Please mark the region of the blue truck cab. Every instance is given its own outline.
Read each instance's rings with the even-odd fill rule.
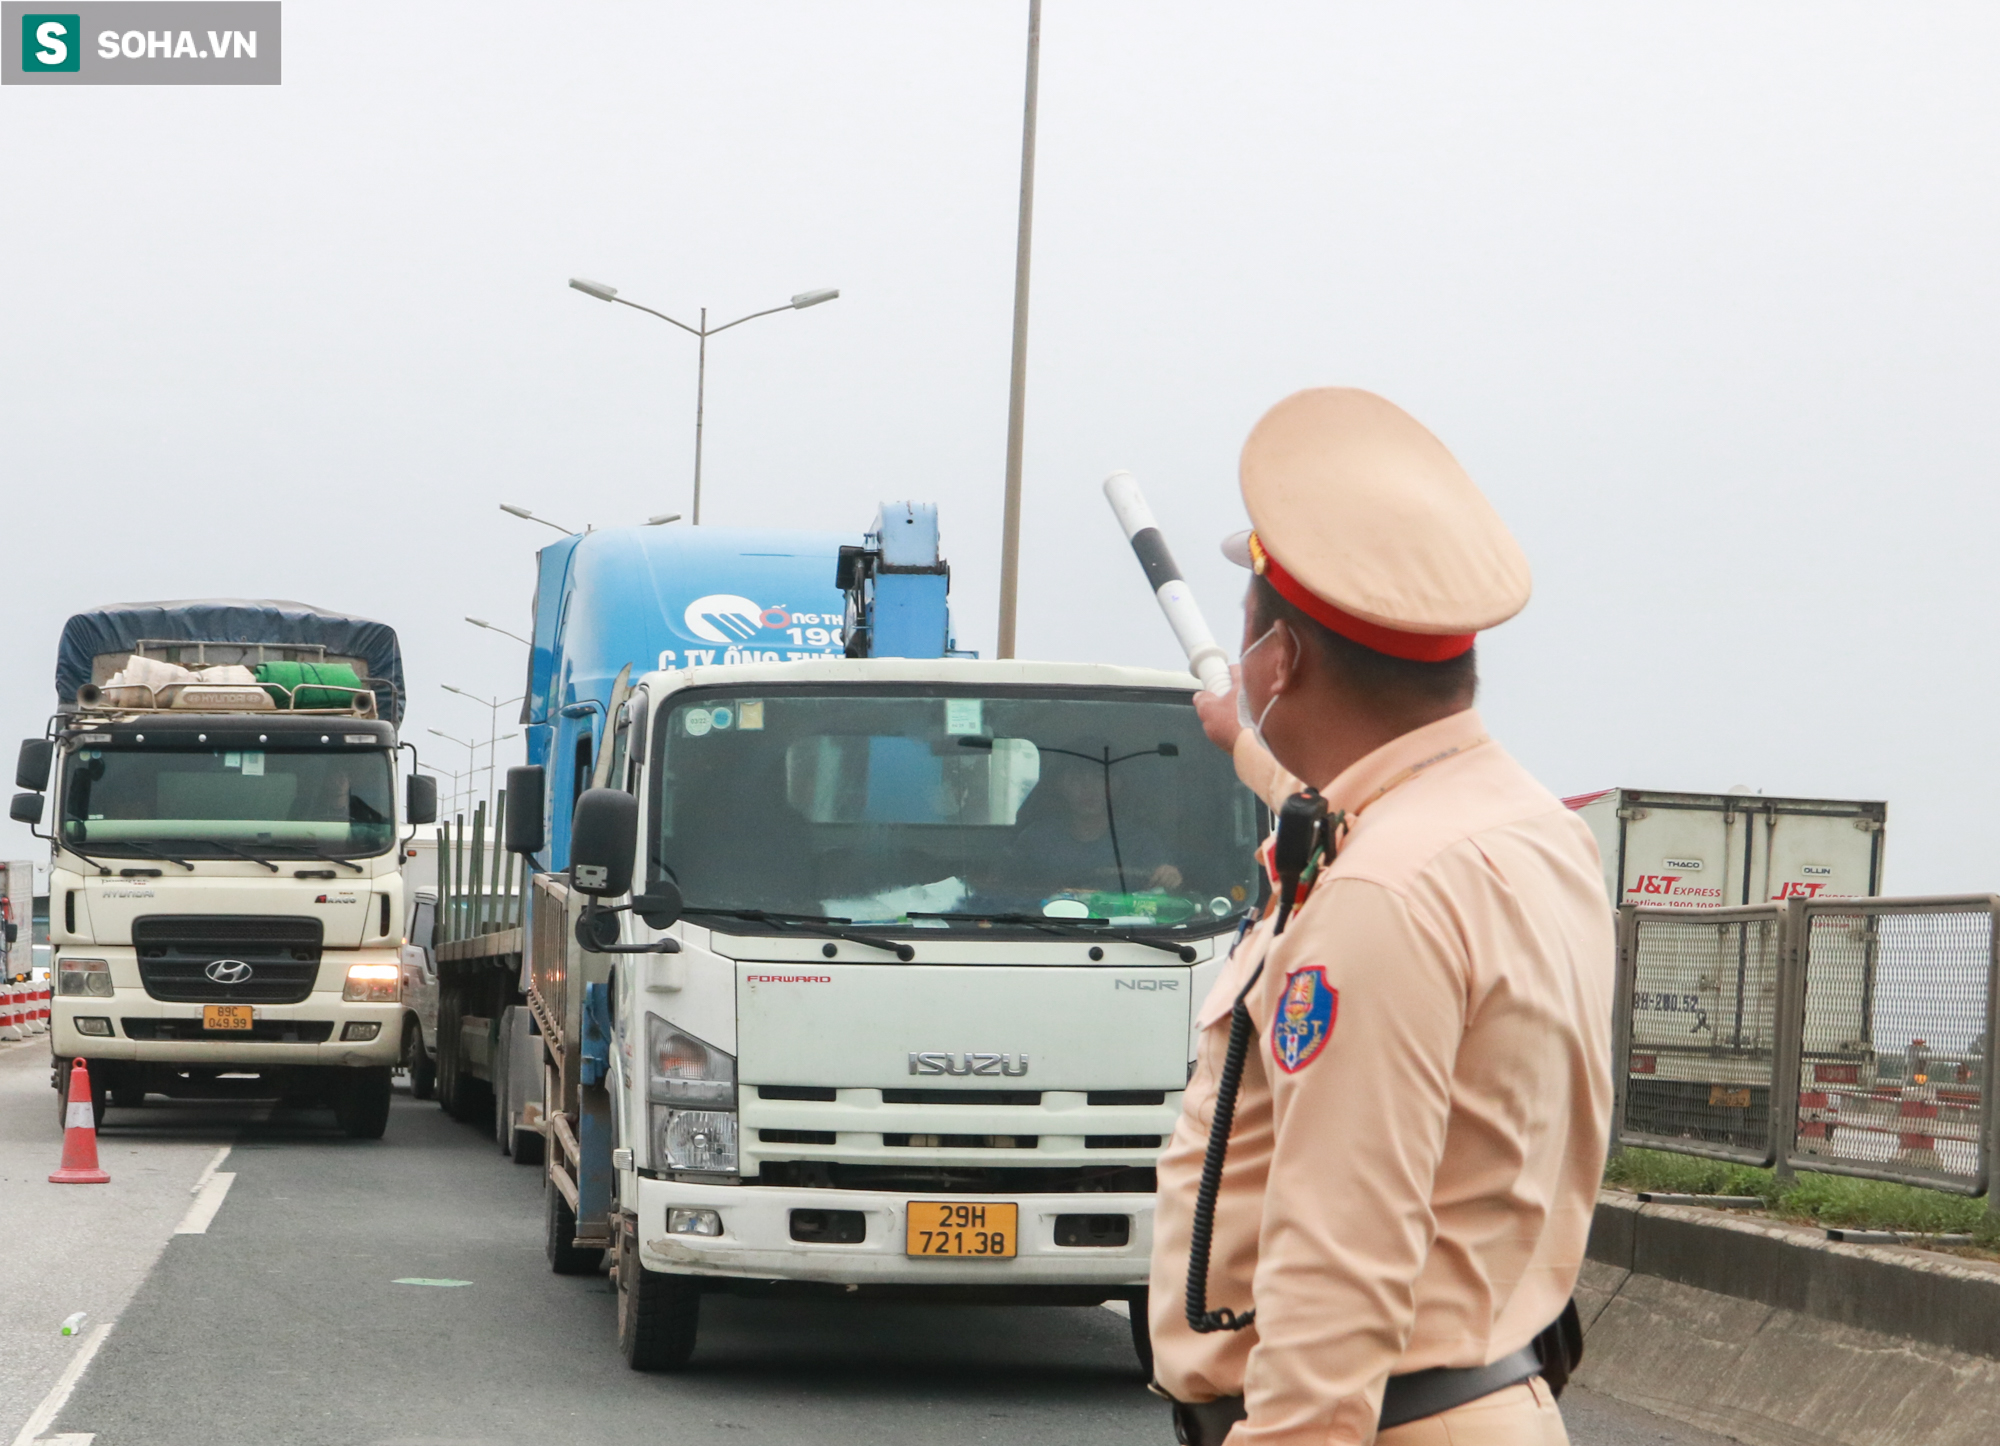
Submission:
[[[532,649],[522,721],[526,726],[527,762],[543,769],[548,842],[534,860],[536,870],[558,872],[567,865],[570,815],[576,798],[587,788],[617,677],[693,666],[840,657],[845,650],[845,597],[835,578],[843,546],[859,547],[861,534],[759,529],[634,527],[597,530],[558,541],[539,552]]]

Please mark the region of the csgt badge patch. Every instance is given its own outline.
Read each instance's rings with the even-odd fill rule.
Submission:
[[[1327,984],[1323,967],[1298,968],[1288,975],[1278,1015],[1273,1024],[1272,1051],[1276,1063],[1287,1073],[1297,1072],[1320,1054],[1330,1037],[1338,1012],[1338,992]]]

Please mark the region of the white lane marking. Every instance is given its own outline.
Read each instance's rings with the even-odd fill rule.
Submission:
[[[218,1173],[209,1176],[198,1192],[182,1220],[173,1232],[177,1235],[205,1234],[236,1177],[233,1173]]]
[[[1100,1303],[1103,1308],[1125,1317],[1130,1318],[1130,1303],[1123,1300],[1113,1300]]]
[[[190,1194],[198,1194],[208,1183],[210,1179],[226,1160],[231,1152],[232,1147],[226,1145],[220,1148],[190,1188]]]
[[[112,1329],[112,1323],[107,1322],[95,1328],[83,1341],[70,1363],[14,1439],[13,1446],[32,1446],[60,1412],[80,1379]],[[90,1437],[66,1436],[55,1439],[65,1442],[89,1441]]]
[[[95,1433],[68,1433],[60,1435],[42,1438],[35,1446],[92,1446],[96,1438]]]

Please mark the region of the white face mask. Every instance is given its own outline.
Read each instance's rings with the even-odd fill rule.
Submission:
[[[1269,747],[1262,733],[1262,725],[1280,695],[1273,694],[1257,717],[1252,718],[1245,683],[1239,681],[1236,691],[1236,710],[1239,724],[1252,733],[1259,745],[1269,752]],[[1275,622],[1244,651],[1239,660],[1239,680],[1241,667],[1253,652],[1271,638],[1282,624]]]

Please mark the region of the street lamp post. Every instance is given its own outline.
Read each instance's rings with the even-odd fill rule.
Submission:
[[[460,738],[431,727],[429,733],[468,748],[468,784],[475,780],[479,767],[476,756],[478,747],[487,746],[491,750],[497,749],[497,742],[511,740],[519,735],[514,733],[499,736],[486,743]],[[493,756],[490,751],[486,770],[489,774],[489,788],[491,787],[493,774]],[[468,802],[472,794],[468,786],[467,794]]]
[[[490,699],[448,684],[439,684],[444,690],[489,707],[489,797],[488,802],[489,816],[493,815],[497,782],[495,762],[497,755],[497,712],[499,707],[524,700],[519,696],[505,700],[494,698]]]
[[[1041,0],[1030,0],[1029,12],[1017,244],[1006,463],[1003,502],[1000,594],[996,657],[1009,660],[1015,656],[1027,350],[1040,35]]]
[[[822,288],[795,294],[786,305],[760,310],[714,328],[707,326],[705,307],[700,310],[700,325],[691,326],[654,309],[631,302],[619,296],[615,287],[583,278],[572,278],[569,283],[572,288],[605,302],[617,302],[668,322],[698,338],[698,381],[691,525],[700,525],[701,473],[705,399],[705,360],[707,339],[748,321],[787,310],[802,310],[837,298],[840,293],[836,288]]]
[[[456,770],[435,770],[426,765],[417,771],[429,773],[438,778],[448,778],[453,786],[447,796],[448,801],[445,812],[449,816],[457,811],[462,790],[461,782],[469,776]]]

